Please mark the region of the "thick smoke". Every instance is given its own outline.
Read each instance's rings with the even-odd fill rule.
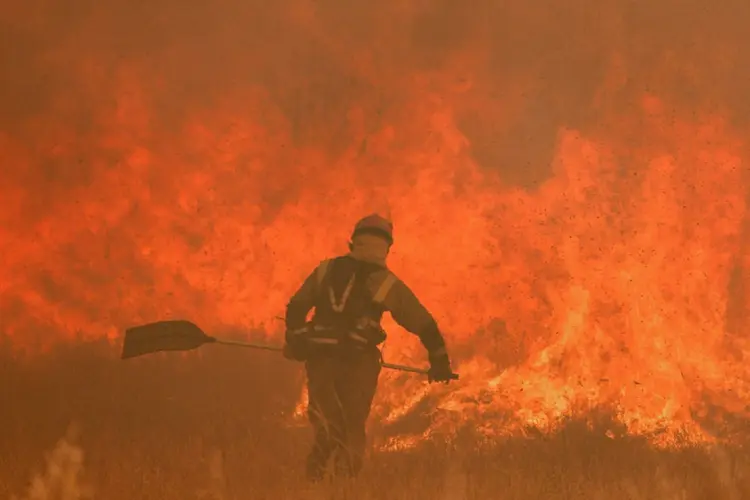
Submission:
[[[145,73],[154,129],[171,130],[198,107],[213,107],[222,97],[249,86],[262,86],[292,132],[295,144],[342,152],[354,138],[345,118],[354,103],[362,109],[364,126],[376,129],[409,99],[403,84],[418,73],[454,78],[456,89],[466,80],[466,89],[454,95],[460,128],[469,139],[475,159],[486,168],[499,169],[508,181],[531,187],[545,178],[559,127],[596,127],[601,122],[598,92],[614,65],[619,65],[622,76],[617,95],[608,95],[607,105],[631,106],[633,96],[647,89],[669,98],[677,109],[718,108],[744,127],[750,114],[745,82],[750,81],[750,43],[745,29],[750,18],[750,7],[743,0],[730,0],[708,7],[705,2],[668,0],[661,2],[608,1],[596,2],[448,1],[304,1],[200,1],[108,2],[35,0],[5,8],[0,26],[5,42],[0,49],[0,100],[2,128],[10,136],[21,134],[30,121],[53,112],[61,114],[60,101],[66,101],[63,118],[67,127],[84,130],[92,125],[92,108],[111,105],[112,94],[98,87],[123,66],[136,66]],[[33,182],[60,183],[86,177],[87,167],[65,166],[65,173],[47,173]],[[50,170],[50,166],[34,165],[25,168]],[[2,171],[14,170],[20,167],[5,164]]]

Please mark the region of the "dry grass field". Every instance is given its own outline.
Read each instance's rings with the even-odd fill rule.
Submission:
[[[187,356],[163,355],[125,362],[117,359],[117,351],[101,343],[61,347],[45,355],[18,361],[4,348],[0,364],[0,423],[0,497],[37,500],[91,498],[111,500],[264,499],[595,499],[610,500],[680,499],[750,499],[750,457],[741,447],[663,451],[653,449],[640,440],[613,440],[574,422],[557,435],[482,444],[468,435],[459,437],[451,444],[425,443],[417,451],[371,454],[364,475],[355,483],[309,487],[301,480],[303,459],[310,439],[306,427],[290,425],[290,416],[302,377],[297,367],[271,356],[211,348]]]

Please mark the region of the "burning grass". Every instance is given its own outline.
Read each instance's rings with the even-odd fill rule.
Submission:
[[[62,346],[45,355],[23,360],[12,357],[7,349],[0,359],[0,390],[5,404],[0,407],[2,426],[0,465],[0,498],[18,497],[30,500],[97,498],[109,499],[277,499],[281,498],[432,499],[718,499],[739,500],[750,496],[750,460],[742,447],[691,448],[680,450],[655,450],[638,438],[613,440],[600,431],[573,421],[558,434],[485,443],[468,434],[459,436],[452,444],[426,443],[411,452],[373,453],[361,480],[355,485],[308,487],[300,479],[309,437],[306,427],[292,424],[291,415],[302,379],[298,368],[271,355],[210,348],[187,356],[167,355],[121,363],[115,351],[100,343]]]
[[[190,316],[209,332],[273,331],[292,291],[320,260],[344,251],[352,222],[375,209],[393,216],[398,240],[388,264],[436,315],[462,373],[460,384],[421,400],[422,381],[402,375],[385,376],[371,435],[379,439],[430,432],[454,435],[456,422],[494,436],[590,408],[616,408],[619,429],[605,419],[592,429],[576,420],[551,433],[479,444],[475,436],[462,435],[448,447],[424,442],[410,452],[374,452],[353,498],[697,498],[750,498],[747,460],[737,436],[750,436],[750,342],[745,327],[750,317],[750,117],[747,0],[727,0],[709,11],[702,2],[568,1],[564,2],[497,1],[461,2],[258,0],[129,2],[29,0],[0,11],[0,26],[14,42],[0,48],[0,159],[0,328],[16,348],[36,351],[26,360],[0,346],[0,495],[44,499],[54,487],[103,499],[305,498],[299,475],[310,435],[292,417],[302,380],[299,368],[272,355],[208,348],[200,352],[121,362],[109,347],[74,337],[111,338],[133,322]],[[720,436],[726,447],[655,450],[642,437],[664,429],[703,443]],[[415,337],[397,334],[391,321],[388,361],[411,362]],[[436,403],[449,410],[429,419],[415,415]],[[390,423],[386,410],[406,408],[409,416]],[[57,343],[64,345],[43,356],[35,353]]]

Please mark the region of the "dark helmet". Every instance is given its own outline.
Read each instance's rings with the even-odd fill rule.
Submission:
[[[371,214],[359,220],[355,226],[352,235],[352,239],[356,236],[362,234],[369,234],[383,238],[391,245],[393,244],[393,225],[391,221],[377,214]]]

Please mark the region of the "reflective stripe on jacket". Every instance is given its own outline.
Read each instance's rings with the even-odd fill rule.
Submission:
[[[445,343],[433,317],[406,284],[384,266],[368,274],[365,285],[371,296],[374,303],[381,305],[383,310],[390,312],[395,322],[408,331],[418,336],[431,355],[438,355],[445,352]],[[315,307],[319,297],[329,293],[322,287],[333,259],[322,262],[306,279],[288,303],[286,314],[287,335],[296,335],[292,332],[307,332],[311,342],[336,344],[340,341],[336,333],[319,327],[311,332],[306,323],[307,314]],[[376,326],[381,327],[378,319]]]

